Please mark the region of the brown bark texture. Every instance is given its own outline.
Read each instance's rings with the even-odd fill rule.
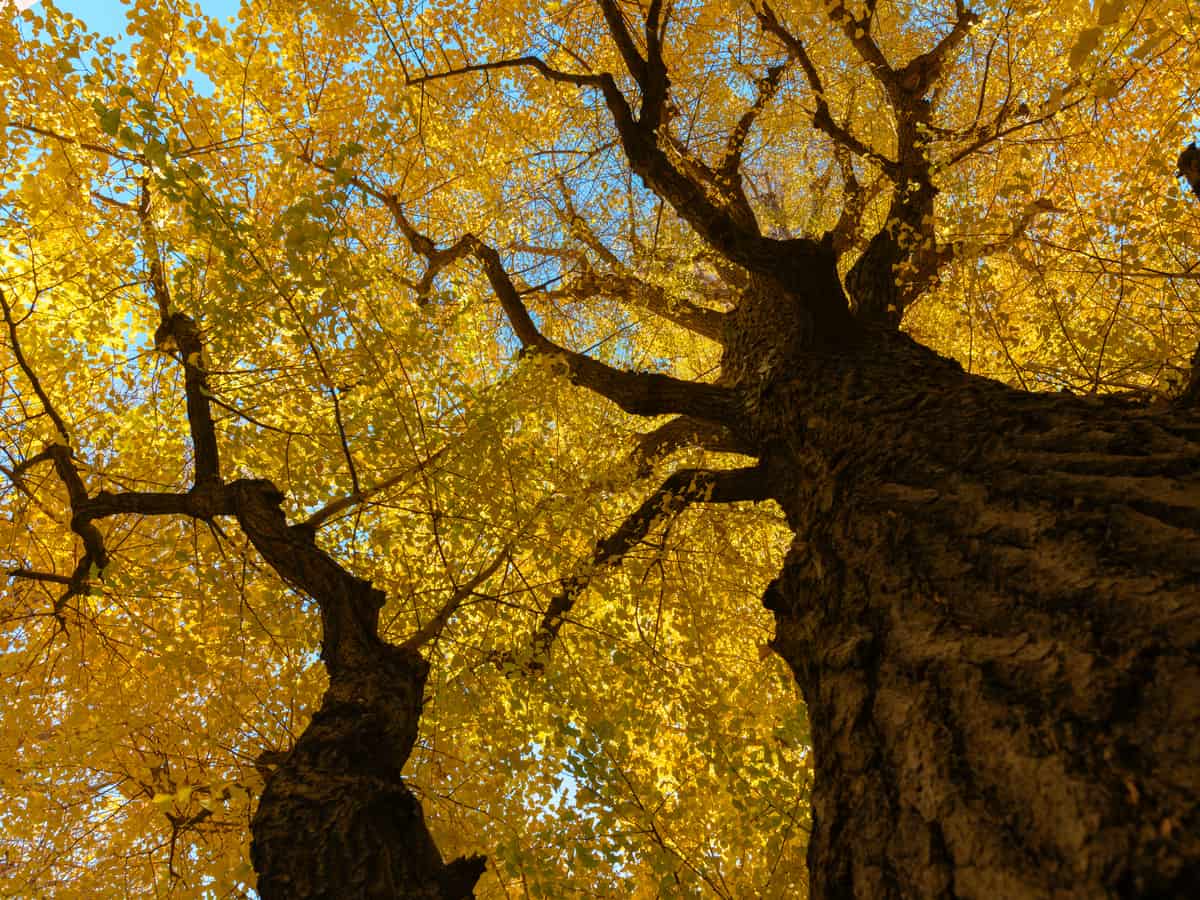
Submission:
[[[1025,393],[968,374],[897,331],[871,325],[835,329],[816,342],[789,339],[779,327],[797,293],[780,284],[738,310],[739,335],[727,344],[726,371],[760,374],[739,384],[746,411],[738,436],[763,451],[769,488],[796,534],[782,572],[763,597],[778,623],[773,646],[793,669],[809,709],[816,769],[808,866],[812,898],[1071,898],[1200,896],[1200,423],[1195,411],[1123,400]]]
[[[253,821],[253,860],[258,876],[258,891],[263,898],[344,898],[456,900],[473,896],[473,888],[486,863],[482,857],[464,858],[445,864],[425,825],[421,807],[401,778],[401,769],[416,736],[427,665],[416,653],[381,645],[371,664],[333,675],[321,707],[286,758],[270,778]]]
[[[416,650],[387,644],[378,637],[378,612],[385,597],[367,582],[353,576],[317,546],[311,528],[288,525],[279,505],[283,497],[267,482],[242,481],[229,486],[238,520],[260,553],[284,579],[318,601],[323,625],[322,654],[330,679],[321,707],[268,780],[252,823],[252,858],[258,877],[258,893],[266,900],[391,900],[459,900],[473,896],[473,887],[485,868],[485,858],[476,856],[445,863],[426,827],[420,805],[400,775],[416,741],[428,664]]]

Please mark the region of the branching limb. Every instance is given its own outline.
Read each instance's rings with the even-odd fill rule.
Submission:
[[[165,270],[151,219],[151,197],[147,180],[143,177],[138,208],[143,253],[149,264],[149,284],[160,313],[160,324],[155,334],[155,347],[163,352],[178,351],[180,361],[184,368],[184,385],[187,413],[194,454],[195,484],[220,481],[219,454],[214,421],[211,413],[204,350],[198,327],[193,319],[185,314],[173,311]]]
[[[554,69],[538,58],[529,56],[457,69],[437,77],[493,68],[531,67],[549,79],[599,89],[608,109],[630,169],[704,239],[732,263],[782,283],[802,296],[801,311],[811,315],[815,328],[843,329],[848,319],[841,291],[803,289],[811,280],[811,261],[828,257],[828,247],[806,237],[782,241],[762,236],[741,190],[731,191],[701,162],[690,156],[678,141],[671,138],[668,129],[660,127],[668,82],[661,55],[661,4],[652,3],[647,23],[654,38],[648,43],[649,58],[641,58],[617,5],[613,0],[602,0],[608,25],[636,81],[643,86],[643,109],[637,118],[611,74],[577,75]],[[587,359],[571,362],[572,376],[587,382],[609,397],[614,385],[600,385],[593,367]],[[637,409],[663,408],[663,402],[634,402]],[[698,411],[676,408],[670,411],[703,414]],[[661,382],[651,391],[657,395]]]
[[[210,487],[217,479],[216,436],[208,406],[201,359],[202,349],[195,324],[183,314],[172,314],[160,328],[155,340],[161,345],[169,338],[182,353],[187,369],[185,384],[196,459],[197,488],[188,494],[129,492],[115,495],[102,490],[96,497],[90,497],[70,446],[66,425],[22,351],[12,310],[4,294],[0,291],[0,310],[4,317],[14,355],[58,433],[58,440],[21,464],[13,474],[18,478],[29,466],[50,461],[66,491],[71,513],[70,527],[81,540],[84,550],[70,576],[48,575],[40,580],[66,584],[67,590],[56,603],[55,614],[61,618],[62,605],[73,596],[85,593],[96,574],[107,566],[110,558],[95,520],[122,513],[143,515],[180,514],[209,518],[214,514]],[[156,253],[151,256],[151,285],[162,310],[169,306],[161,266]],[[148,205],[144,199],[139,211],[145,216]]]
[[[462,67],[409,80],[413,84],[466,73],[529,66],[551,81],[598,89],[604,98],[632,171],[665,200],[703,237],[739,264],[759,271],[774,257],[756,230],[748,228],[740,216],[713,198],[711,188],[685,173],[674,164],[658,143],[658,123],[653,106],[644,103],[641,118],[636,117],[611,74],[574,74],[555,69],[534,55]],[[617,42],[636,81],[640,84],[650,77],[615,2],[606,5],[606,18]],[[666,75],[664,69],[662,76],[665,100]]]
[[[767,483],[763,469],[756,466],[730,470],[685,469],[675,472],[610,535],[598,543],[590,559],[578,573],[563,579],[558,592],[553,597],[532,640],[532,660],[529,664],[530,671],[540,671],[544,666],[544,658],[578,598],[598,572],[607,567],[619,565],[627,552],[644,539],[657,522],[675,516],[692,503],[727,503],[767,499]]]
[[[894,179],[898,173],[898,163],[863,143],[845,127],[837,123],[833,118],[827,102],[824,84],[803,43],[783,25],[769,4],[764,3],[756,12],[760,25],[765,33],[772,35],[782,43],[790,58],[800,63],[813,94],[815,107],[813,126],[826,134],[839,146],[858,156],[869,158]]]
[[[70,528],[83,542],[84,551],[70,576],[19,569],[9,570],[9,576],[63,584],[67,586],[67,592],[56,601],[56,613],[70,597],[87,592],[96,575],[108,565],[110,556],[95,522],[118,515],[153,516],[182,516],[210,521],[215,515],[232,515],[235,511],[231,495],[218,485],[207,482],[186,493],[133,491],[114,493],[103,490],[90,497],[75,464],[72,449],[60,444],[54,444],[26,463],[50,461],[66,489],[71,513]]]
[[[210,392],[207,384],[206,361],[198,327],[190,316],[176,312],[165,318],[155,333],[155,345],[160,351],[167,352],[177,349],[180,361],[184,368],[184,384],[187,413],[195,460],[195,481],[197,485],[206,482],[217,482],[220,478],[219,455],[215,426],[211,411]]]
[[[929,93],[940,77],[946,60],[961,43],[979,17],[960,0],[955,0],[955,21],[949,32],[938,41],[933,48],[915,57],[900,70],[892,66],[875,40],[872,31],[874,4],[869,5],[865,16],[859,18],[847,9],[842,0],[836,0],[829,8],[829,19],[841,29],[871,73],[884,89],[897,114],[912,108],[914,104]]]
[[[619,299],[630,306],[639,307],[679,326],[719,343],[724,341],[725,322],[728,314],[699,305],[686,299],[669,296],[663,288],[622,271],[600,274],[589,268],[570,286],[573,292],[582,295],[606,295]]]
[[[78,519],[77,510],[87,499],[87,490],[75,463],[65,422],[54,406],[36,373],[23,353],[11,307],[4,293],[0,290],[0,306],[7,328],[11,347],[19,367],[31,385],[41,405],[57,430],[57,439],[40,453],[18,466],[15,474],[18,478],[29,466],[46,461],[52,462],[56,473],[66,489],[73,516],[70,528],[83,540],[84,551],[73,572],[65,582],[67,590],[55,603],[55,615],[62,625],[62,607],[71,597],[84,592],[92,576],[93,567],[101,570],[109,560],[100,532],[89,521]]]
[[[949,167],[954,165],[985,147],[1001,139],[1046,123],[1063,113],[1083,104],[1089,98],[1085,92],[1071,99],[1062,101],[1054,109],[1036,116],[1029,116],[1011,124],[1005,124],[1008,118],[1007,108],[1002,108],[991,123],[980,127],[971,141],[957,150],[942,163],[943,167]],[[1082,84],[1079,78],[1074,78],[1063,89],[1064,96]]]
[[[726,314],[697,304],[683,297],[669,296],[665,290],[632,274],[622,260],[602,241],[575,207],[571,192],[563,179],[559,178],[558,184],[565,209],[559,211],[574,237],[599,257],[609,269],[602,274],[596,272],[585,254],[580,251],[519,246],[513,249],[572,259],[581,270],[581,276],[572,286],[573,292],[580,294],[601,294],[615,297],[630,305],[642,308],[677,325],[720,343],[724,340]]]
[[[393,488],[434,464],[448,453],[450,446],[444,446],[419,463],[372,486],[352,493],[332,501],[314,513],[302,524],[315,532],[331,518]]]
[[[419,303],[426,303],[435,278],[447,267],[471,253],[471,248],[465,236],[447,248],[438,248],[434,241],[415,227],[407,216],[398,198],[392,193],[378,188],[359,176],[351,176],[347,182],[365,194],[379,201],[388,211],[400,232],[415,253],[426,260],[426,268],[417,282],[411,284]],[[333,167],[317,161],[306,152],[301,154],[301,159],[320,170],[332,174],[336,171]]]
[[[650,432],[638,436],[635,446],[631,453],[631,459],[637,467],[639,478],[650,475],[654,462],[679,449],[688,446],[695,446],[711,452],[737,453],[747,455],[754,455],[754,450],[721,425],[684,416],[672,419]]]
[[[495,249],[468,232],[448,248],[439,249],[433,240],[416,229],[395,197],[354,178],[353,183],[386,204],[400,230],[414,251],[426,259],[430,265],[422,281],[432,282],[433,274],[455,261],[471,255],[479,262],[510,324],[525,350],[540,352],[563,363],[572,382],[611,400],[627,412],[637,415],[687,414],[709,420],[722,420],[735,413],[735,397],[728,389],[715,385],[687,381],[656,373],[630,372],[612,367],[588,356],[558,345],[541,334]]]
[[[634,42],[625,20],[624,15],[615,0],[598,0],[610,34],[625,64],[627,70],[639,87],[644,91],[648,77],[646,60],[642,57]]]
[[[966,7],[962,0],[955,0],[956,18],[951,30],[931,49],[912,59],[898,74],[900,84],[907,93],[919,96],[926,96],[939,78],[946,61],[966,37],[972,26],[978,19],[978,15]]]
[[[404,648],[415,652],[420,650],[423,646],[439,637],[453,616],[467,599],[510,558],[512,547],[508,546],[502,551],[486,566],[467,582],[456,589],[451,596],[431,619],[400,645]]]
[[[721,386],[683,380],[657,373],[635,373],[611,367],[588,356],[559,346],[540,333],[503,265],[497,250],[468,235],[472,245],[472,253],[479,261],[514,331],[526,350],[535,350],[563,363],[572,382],[611,400],[627,412],[637,415],[686,414],[710,421],[725,421],[735,413],[735,398],[732,392]]]

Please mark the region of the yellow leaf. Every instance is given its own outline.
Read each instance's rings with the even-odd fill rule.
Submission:
[[[1068,56],[1068,62],[1071,68],[1078,70],[1096,48],[1103,33],[1103,29],[1099,27],[1091,27],[1081,32],[1078,37]]]

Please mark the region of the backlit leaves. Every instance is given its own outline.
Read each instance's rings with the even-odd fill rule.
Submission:
[[[0,539],[4,567],[67,577],[81,554],[64,490],[43,465],[16,470],[50,443],[70,441],[89,490],[186,491],[193,473],[180,366],[153,338],[161,317],[150,274],[157,251],[173,309],[195,317],[204,334],[206,370],[226,477],[268,477],[284,491],[291,521],[320,517],[320,546],[386,591],[384,637],[400,642],[427,624],[459,587],[500,559],[429,649],[433,673],[411,774],[443,852],[492,855],[480,896],[788,897],[802,881],[810,765],[806,723],[790,678],[769,650],[770,619],[758,599],[782,556],[785,532],[771,506],[694,509],[656,527],[622,564],[595,574],[536,678],[526,675],[531,637],[551,596],[652,488],[628,457],[634,434],[651,427],[565,382],[561,361],[522,353],[473,261],[450,264],[416,297],[428,261],[399,232],[385,195],[440,248],[471,232],[495,247],[547,337],[622,368],[713,378],[721,349],[657,310],[729,310],[744,282],[629,173],[600,95],[514,68],[414,83],[422,77],[533,52],[566,72],[613,72],[622,90],[635,92],[593,3],[283,4],[249,0],[235,23],[216,23],[190,3],[132,3],[127,56],[48,5],[0,24],[5,142],[0,148],[0,286],[11,303],[21,349],[69,434],[58,435],[5,333],[0,338]],[[248,823],[272,753],[289,749],[323,688],[316,610],[271,574],[233,524],[127,518],[100,523],[113,560],[67,600],[57,581],[12,578],[0,599],[0,669],[6,705],[0,739],[0,894],[246,896]],[[973,370],[1038,389],[1173,391],[1195,342],[1198,213],[1172,181],[1172,162],[1195,130],[1196,27],[1184,4],[1061,3],[978,4],[979,17],[928,98],[939,111],[919,132],[939,192],[927,235],[896,227],[903,240],[953,248],[952,258],[908,312],[905,327]],[[863,201],[843,268],[888,219],[891,186],[878,158],[845,158],[814,122],[812,88],[794,64],[746,137],[740,183],[764,233],[818,236],[838,223],[853,175]],[[747,3],[676,3],[664,51],[673,89],[664,135],[706,165],[715,166],[765,71],[785,57]],[[829,114],[878,155],[895,154],[899,135],[883,90],[822,2],[778,4],[822,75]],[[879,3],[869,32],[892,63],[909,61],[949,28],[954,4]],[[746,460],[689,449],[658,466],[735,466]]]

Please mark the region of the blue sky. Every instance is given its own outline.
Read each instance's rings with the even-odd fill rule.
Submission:
[[[83,21],[89,30],[117,38],[116,53],[126,53],[129,49],[129,40],[125,29],[128,22],[126,17],[127,5],[119,0],[54,0],[56,7]],[[199,6],[205,14],[225,21],[237,14],[242,0],[199,0]],[[212,85],[207,78],[191,69],[189,73],[198,91],[211,94]],[[38,1],[18,0],[20,7],[35,5]],[[7,0],[0,0],[0,8],[7,4]]]
[[[126,7],[118,0],[55,0],[56,6],[84,21],[92,30],[111,35],[123,34],[126,24],[125,13]],[[236,14],[241,0],[199,0],[199,6],[208,15],[225,19]]]

